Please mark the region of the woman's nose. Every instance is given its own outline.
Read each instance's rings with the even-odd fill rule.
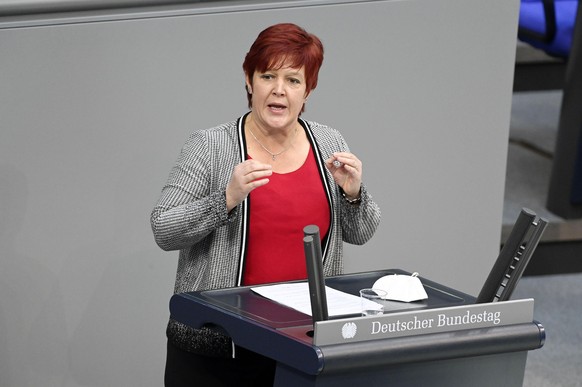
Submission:
[[[276,82],[273,90],[273,94],[279,96],[281,96],[285,94],[284,83],[281,81],[277,81],[279,82]]]

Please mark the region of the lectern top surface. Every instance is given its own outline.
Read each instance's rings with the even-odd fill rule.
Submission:
[[[253,292],[250,287],[240,287],[227,289],[213,290],[192,293],[190,294],[201,301],[205,301],[230,313],[240,315],[273,328],[282,328],[312,324],[311,317],[305,314],[265,298]],[[414,309],[438,308],[465,304],[474,302],[474,298],[468,295],[421,278],[422,283],[428,295],[428,299],[416,302],[408,303],[393,302],[388,313]],[[325,278],[326,286],[351,294],[358,295],[360,289],[372,286],[375,281],[383,276],[391,274],[409,274],[401,270],[394,269],[372,272],[350,274],[334,277]],[[341,318],[349,316],[339,316],[336,318]]]

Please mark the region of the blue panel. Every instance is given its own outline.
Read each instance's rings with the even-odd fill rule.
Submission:
[[[520,39],[537,48],[541,49],[554,56],[564,57],[568,57],[570,50],[575,22],[577,8],[578,4],[578,0],[555,0],[556,30],[556,35],[549,43],[545,43],[537,39],[520,36]],[[519,19],[519,27],[542,34],[546,33],[546,19],[543,6],[541,0],[522,0],[521,5]]]

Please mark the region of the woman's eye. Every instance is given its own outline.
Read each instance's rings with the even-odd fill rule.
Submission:
[[[264,79],[269,80],[273,78],[273,76],[269,74],[265,74],[261,75],[261,78]]]
[[[292,84],[300,84],[300,80],[293,78],[291,78],[290,81]]]

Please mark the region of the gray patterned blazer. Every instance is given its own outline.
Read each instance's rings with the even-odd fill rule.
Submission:
[[[248,230],[248,204],[246,200],[227,214],[225,193],[233,168],[247,158],[245,142],[243,118],[206,130],[194,131],[184,145],[158,201],[151,214],[151,224],[156,243],[164,250],[180,250],[175,286],[175,293],[241,286],[245,255],[245,235]],[[368,241],[373,235],[380,221],[380,210],[362,184],[362,201],[356,205],[350,204],[341,196],[341,192],[323,163],[333,152],[350,150],[339,132],[324,125],[299,119],[312,145],[331,209],[330,231],[322,244],[324,275],[340,275],[343,271],[343,242],[360,245]],[[230,353],[229,338],[208,329],[192,329],[170,319],[167,331],[168,338],[180,348],[197,353],[221,356]]]

